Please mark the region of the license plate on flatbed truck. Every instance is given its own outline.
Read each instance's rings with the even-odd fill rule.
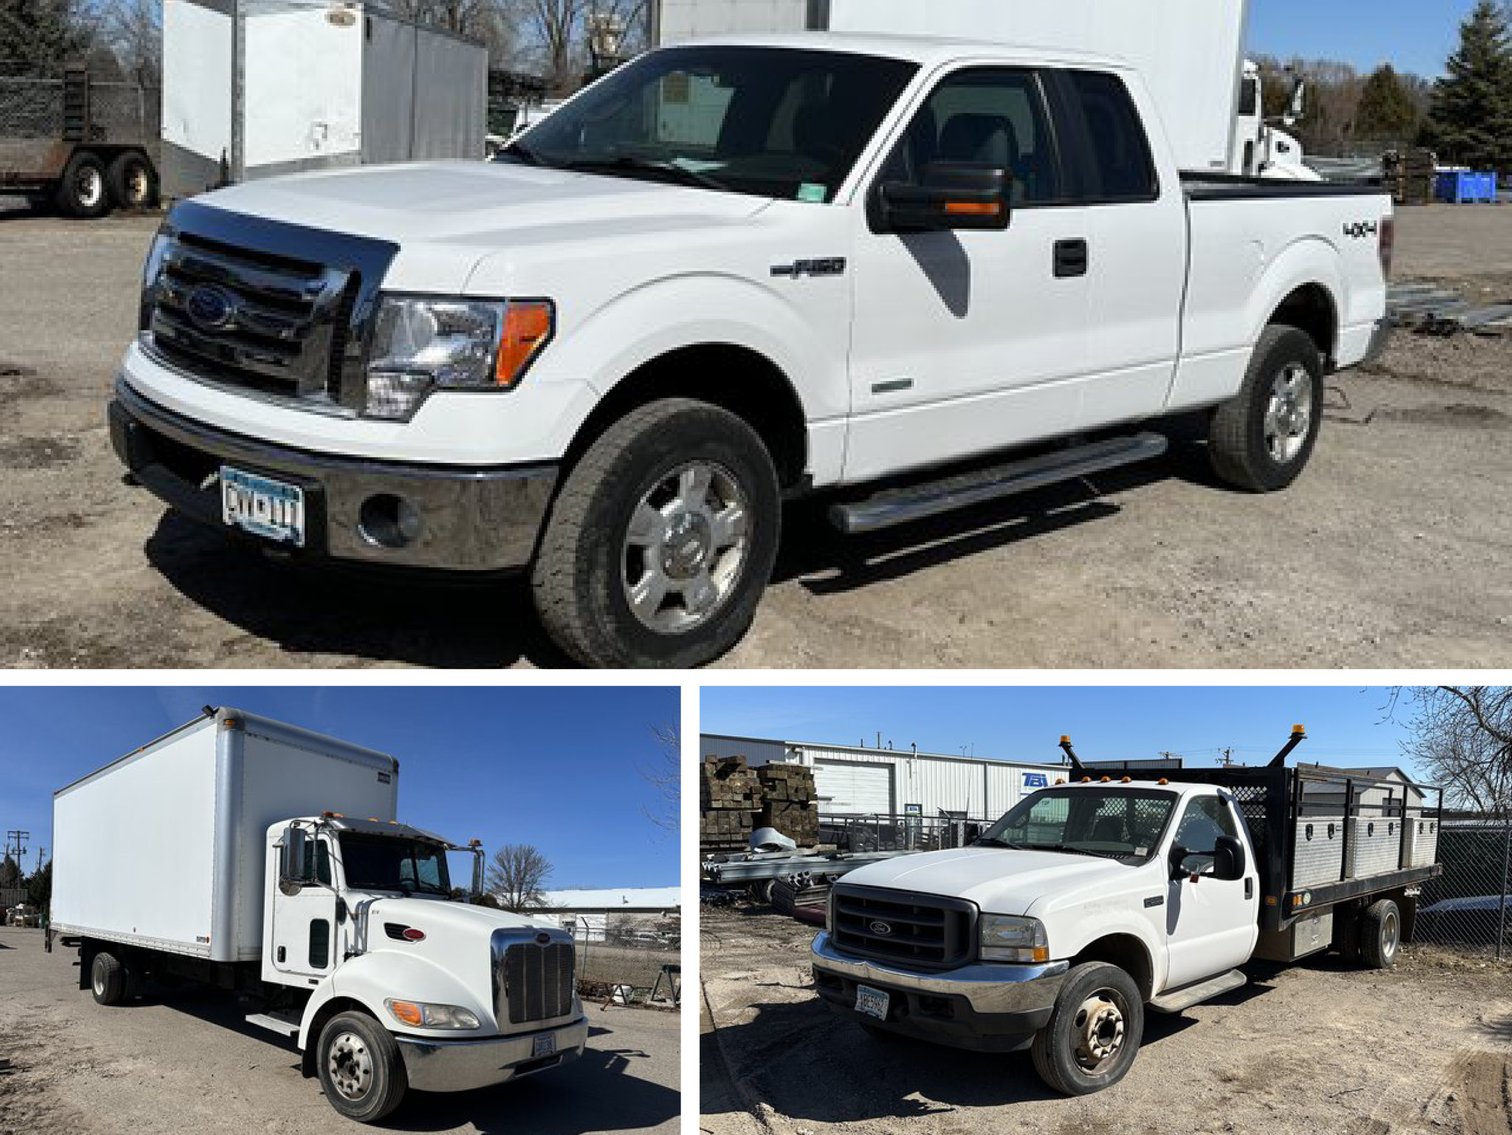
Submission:
[[[542,1033],[536,1035],[533,1040],[532,1058],[538,1058],[553,1055],[557,1050],[556,1033]]]
[[[858,984],[855,1007],[857,1012],[883,1021],[887,1019],[890,1000],[890,995],[886,992]]]
[[[222,465],[219,476],[222,494],[223,520],[229,526],[238,527],[257,536],[302,548],[305,542],[305,521],[304,492],[299,486]]]

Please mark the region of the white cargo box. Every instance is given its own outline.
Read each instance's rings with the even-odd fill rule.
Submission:
[[[1436,862],[1439,822],[1436,817],[1409,817],[1407,822],[1405,866],[1410,867],[1430,866]]]
[[[1344,816],[1305,817],[1297,821],[1295,833],[1292,887],[1297,888],[1342,881],[1344,875]]]
[[[1355,816],[1348,819],[1349,835],[1346,857],[1346,875],[1351,878],[1360,878],[1397,871],[1402,843],[1401,821],[1395,818]]]
[[[390,756],[234,709],[223,708],[174,731],[54,793],[53,926],[60,932],[138,945],[225,962],[257,960],[262,940],[266,833],[271,824],[330,811],[385,820],[396,818],[398,763]]]

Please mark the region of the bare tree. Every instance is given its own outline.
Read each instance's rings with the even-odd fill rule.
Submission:
[[[1492,814],[1512,814],[1512,687],[1439,687],[1412,690],[1413,717],[1408,724],[1414,736],[1403,744],[1403,751],[1445,788],[1446,798],[1457,806]]]
[[[515,912],[540,907],[544,902],[543,884],[552,872],[552,866],[542,853],[532,845],[510,844],[497,849],[488,868],[488,890],[494,894],[503,908]]]
[[[659,828],[674,833],[680,831],[681,769],[680,726],[673,724],[654,727],[652,733],[659,750],[658,757],[653,767],[641,770],[641,775],[654,789],[658,798],[655,806],[644,809],[644,814]]]
[[[162,5],[160,0],[111,0],[101,6],[103,36],[117,58],[125,77],[147,86],[157,86],[161,80],[162,52]]]

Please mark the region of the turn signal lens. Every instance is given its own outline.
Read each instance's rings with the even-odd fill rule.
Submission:
[[[397,999],[386,999],[384,1005],[397,1021],[414,1028],[474,1030],[480,1027],[478,1017],[471,1011],[459,1006],[431,1003],[420,1003]]]
[[[511,301],[507,306],[496,362],[496,380],[499,387],[507,389],[516,385],[531,363],[550,341],[554,326],[554,307],[549,301]]]
[[[1001,206],[997,203],[989,202],[985,203],[956,201],[944,203],[944,212],[948,215],[997,216],[1001,213]]]
[[[422,1027],[424,1018],[420,1006],[412,1002],[391,999],[386,1002],[389,1011],[400,1021],[415,1027]]]

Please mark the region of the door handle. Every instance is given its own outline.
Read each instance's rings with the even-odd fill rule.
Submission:
[[[1244,881],[1244,898],[1248,900],[1252,899],[1254,894],[1254,880],[1247,877]]]
[[[1080,238],[1057,241],[1054,246],[1053,269],[1056,278],[1068,278],[1086,276],[1089,266],[1089,250],[1087,240]]]

